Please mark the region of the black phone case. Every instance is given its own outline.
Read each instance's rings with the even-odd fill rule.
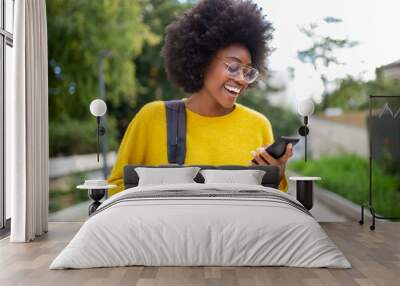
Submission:
[[[281,137],[268,147],[265,149],[273,158],[278,159],[284,155],[286,149],[286,145],[290,143],[292,143],[293,146],[297,144],[298,143],[300,139],[296,137],[292,137],[282,136]],[[253,158],[252,162],[258,164]]]

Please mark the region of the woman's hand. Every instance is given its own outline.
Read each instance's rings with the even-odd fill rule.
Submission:
[[[278,166],[280,169],[280,180],[282,179],[285,173],[286,165],[286,163],[293,154],[293,145],[290,143],[286,145],[286,149],[284,155],[278,159],[273,158],[269,153],[264,150],[271,144],[257,148],[257,150],[256,151],[252,151],[251,153],[254,159],[258,164],[259,165],[271,165]],[[257,165],[256,163],[252,162],[251,161],[252,165]]]

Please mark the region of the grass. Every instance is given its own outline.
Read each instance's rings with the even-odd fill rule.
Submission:
[[[368,201],[368,176],[369,172],[367,159],[351,154],[345,154],[334,156],[327,156],[305,162],[301,160],[295,161],[291,161],[288,166],[289,169],[305,176],[320,176],[323,180],[315,182],[325,188],[342,196],[359,205]],[[374,162],[372,167],[373,173],[372,177],[373,201],[373,205],[377,213],[389,217],[400,217],[400,175],[388,171],[380,164]]]
[[[83,190],[77,190],[76,186],[82,183],[85,179],[86,173],[82,172],[67,175],[64,179],[66,183],[66,188],[58,188],[50,189],[49,196],[49,212],[52,213],[71,206],[84,201],[89,200],[88,196],[87,191]]]

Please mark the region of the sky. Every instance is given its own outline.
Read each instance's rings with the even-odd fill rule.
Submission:
[[[400,23],[399,13],[400,9],[400,0],[279,0],[253,0],[263,8],[263,12],[272,23],[275,29],[273,39],[271,43],[275,50],[271,55],[269,61],[269,68],[277,72],[284,81],[289,81],[286,94],[286,103],[293,105],[299,98],[313,97],[318,103],[321,99],[322,85],[317,73],[313,69],[311,65],[301,63],[296,57],[298,50],[304,49],[310,46],[310,42],[304,35],[300,33],[298,27],[306,25],[312,22],[319,21],[328,16],[342,19],[342,23],[322,25],[320,31],[324,34],[360,42],[358,46],[348,49],[337,54],[339,60],[347,64],[343,66],[329,68],[329,79],[342,78],[349,75],[366,80],[375,78],[375,68],[395,61],[400,59],[400,35],[399,31]],[[285,71],[290,67],[295,68],[294,79],[290,81]]]

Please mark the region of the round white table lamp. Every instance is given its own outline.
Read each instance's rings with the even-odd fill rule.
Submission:
[[[92,114],[93,115],[97,117],[103,116],[106,112],[107,110],[107,106],[105,102],[103,100],[99,99],[94,99],[90,104],[90,111]]]

